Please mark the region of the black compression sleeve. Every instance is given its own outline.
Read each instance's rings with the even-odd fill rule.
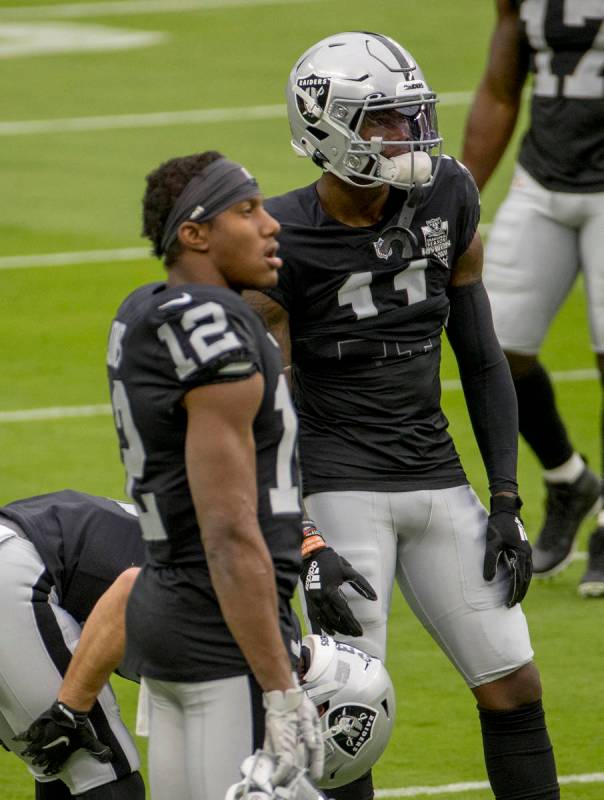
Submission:
[[[491,494],[501,491],[517,492],[516,474],[518,439],[518,416],[516,396],[508,364],[494,333],[489,300],[483,284],[479,282],[449,289],[450,310],[447,328],[448,337],[457,359],[466,402],[474,432],[488,476]]]

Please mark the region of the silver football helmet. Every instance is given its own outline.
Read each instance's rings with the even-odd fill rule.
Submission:
[[[438,99],[426,83],[422,72],[410,53],[389,37],[374,33],[346,32],[323,39],[304,53],[291,71],[286,93],[293,148],[298,155],[311,157],[317,164],[348,183],[365,186],[388,184],[404,189],[431,184],[442,153],[442,139],[439,135],[435,105]]]
[[[329,790],[350,783],[366,773],[377,761],[385,749],[392,731],[395,715],[395,696],[391,680],[383,663],[353,646],[338,642],[328,636],[306,635],[302,643],[305,672],[300,683],[319,710],[325,749],[325,766],[323,776],[317,783],[321,788]]]

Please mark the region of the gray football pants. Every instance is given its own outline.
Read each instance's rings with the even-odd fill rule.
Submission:
[[[538,353],[551,322],[570,291],[579,273],[583,274],[592,348],[597,353],[604,353],[604,192],[588,193],[558,192],[549,191],[536,182],[521,166],[517,165],[510,192],[496,214],[489,236],[485,252],[484,282],[491,302],[495,331],[504,350],[530,355]]]
[[[80,625],[57,603],[54,591],[46,592],[45,567],[33,544],[0,524],[0,738],[18,757],[27,744],[13,742],[11,737],[27,728],[34,719],[54,702],[69,660],[80,636]],[[97,704],[91,713],[91,721],[98,737],[113,748],[116,759],[113,763],[103,764],[81,750],[72,755],[61,772],[51,778],[44,776],[41,770],[23,758],[33,776],[43,782],[59,778],[68,786],[71,793],[75,795],[113,781],[139,768],[139,758],[134,742],[120,718],[119,709],[108,684],[102,691]]]
[[[240,764],[262,744],[264,714],[260,689],[250,676],[244,675],[219,680],[191,683],[143,679],[149,694],[148,708],[149,718],[149,770],[152,800],[223,800],[228,787],[241,779]]]
[[[474,687],[503,677],[531,661],[533,654],[525,616],[519,604],[510,609],[505,604],[509,585],[506,568],[501,564],[494,580],[488,584],[482,576],[486,537],[487,513],[470,486],[465,485],[448,489],[402,492],[322,492],[305,497],[306,512],[321,530],[327,542],[372,584],[378,596],[377,601],[367,601],[346,585],[343,591],[364,632],[362,637],[349,638],[337,635],[337,640],[346,641],[384,660],[386,652],[387,625],[395,578],[411,609],[470,686]]]

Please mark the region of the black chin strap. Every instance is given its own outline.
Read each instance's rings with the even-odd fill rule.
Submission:
[[[392,244],[396,242],[400,244],[402,258],[411,258],[413,254],[413,247],[418,245],[417,238],[410,228],[415,212],[421,196],[421,190],[418,186],[414,186],[410,191],[398,217],[396,224],[386,229],[381,235],[383,242],[382,248],[386,253],[392,248]]]

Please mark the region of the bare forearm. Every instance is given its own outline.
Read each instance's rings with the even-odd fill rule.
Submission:
[[[94,704],[99,693],[123,658],[125,647],[125,610],[129,591],[139,570],[135,568],[124,573],[102,596],[93,609],[85,625],[78,645],[70,663],[61,688],[57,698],[76,710],[88,711]]]
[[[292,687],[292,667],[284,644],[279,625],[277,595],[273,565],[269,555],[236,536],[220,537],[223,542],[230,540],[232,545],[224,545],[213,552],[206,550],[213,585],[226,623],[263,690],[286,689]]]

